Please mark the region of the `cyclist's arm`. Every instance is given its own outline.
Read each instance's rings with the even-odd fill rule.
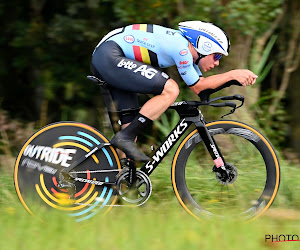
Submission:
[[[206,89],[214,89],[224,84],[229,81],[233,80],[237,80],[238,81],[244,86],[252,85],[255,83],[257,76],[252,72],[248,70],[240,69],[236,70],[232,70],[228,72],[221,74],[211,76],[204,78],[205,77],[200,77],[199,81],[195,84],[192,86],[190,86],[190,89],[196,94]]]
[[[192,86],[199,81],[200,76],[202,76],[202,74],[199,69],[198,66],[194,65],[193,58],[193,57],[188,47],[188,43],[186,39],[180,36],[183,40],[179,39],[174,42],[169,46],[165,52],[166,53],[173,59],[177,67],[178,71],[181,76],[183,80],[188,86]]]
[[[206,89],[214,89],[222,85],[231,80],[233,80],[228,73],[227,71],[226,73],[215,75],[207,77],[200,77],[199,81],[194,85],[189,88],[196,94],[200,94],[198,93]]]

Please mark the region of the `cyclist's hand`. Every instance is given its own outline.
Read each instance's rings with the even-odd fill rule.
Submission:
[[[255,83],[258,76],[253,73],[252,71],[244,69],[238,69],[236,70],[231,70],[230,72],[233,79],[238,81],[244,86],[249,86],[254,84]]]

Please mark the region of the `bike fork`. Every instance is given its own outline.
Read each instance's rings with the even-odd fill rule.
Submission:
[[[223,156],[218,147],[213,137],[210,135],[208,130],[203,119],[201,119],[201,120],[195,123],[197,129],[206,147],[214,162],[217,169],[220,168],[224,170],[225,170],[226,163]]]

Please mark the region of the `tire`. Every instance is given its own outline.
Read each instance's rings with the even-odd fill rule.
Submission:
[[[215,165],[206,149],[197,129],[188,134],[186,138],[180,144],[175,154],[172,165],[171,175],[174,192],[180,203],[187,212],[196,218],[215,216],[228,216],[242,217],[248,219],[253,219],[264,213],[272,204],[278,191],[280,182],[280,168],[278,159],[274,150],[271,144],[263,135],[253,128],[245,124],[234,121],[225,120],[212,122],[207,124],[210,133],[215,140],[227,164],[235,168],[236,179],[226,184],[220,180],[212,170]]]
[[[85,155],[98,145],[102,143],[107,143],[108,141],[102,134],[95,129],[82,123],[70,122],[58,122],[44,127],[31,136],[23,146],[16,160],[14,171],[14,181],[17,194],[21,202],[27,211],[31,214],[39,214],[43,207],[64,211],[78,221],[85,220],[91,217],[99,212],[106,213],[112,208],[117,199],[111,187],[103,185],[99,186],[92,183],[86,183],[75,181],[75,188],[74,199],[70,199],[68,192],[69,191],[57,188],[58,179],[58,175],[61,169],[68,166],[73,162]],[[118,171],[102,173],[95,173],[94,170],[116,170],[121,169],[119,159],[116,152],[112,146],[102,148],[90,156],[72,171],[81,171],[77,176],[86,179],[109,182],[116,182],[115,177]]]

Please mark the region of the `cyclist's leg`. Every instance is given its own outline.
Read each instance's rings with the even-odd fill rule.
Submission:
[[[165,84],[161,93],[153,97],[146,102],[141,108],[140,113],[152,120],[156,120],[159,116],[165,112],[169,106],[173,104],[179,94],[179,88],[177,83],[172,79],[168,79]],[[126,92],[126,91],[111,87],[110,89],[113,99],[117,106],[117,110],[132,109],[136,109],[139,107],[137,95],[136,93]],[[122,125],[128,124],[124,128],[128,126],[131,121],[136,117],[136,113],[132,112],[124,115],[120,117]]]
[[[141,161],[147,161],[149,158],[139,151],[138,151],[134,142],[137,135],[144,130],[145,127],[152,122],[152,120],[156,119],[174,102],[178,95],[179,89],[175,81],[169,78],[169,76],[153,67],[144,63],[129,59],[125,57],[120,47],[114,42],[110,41],[104,43],[95,51],[92,62],[99,72],[104,80],[114,88],[130,92],[137,93],[152,94],[157,95],[143,105],[141,112],[133,119],[128,127],[120,132],[112,139],[111,143],[115,146],[124,150],[129,149],[128,153],[135,159]],[[120,99],[118,102],[122,102]]]
[[[132,109],[131,111],[125,112],[120,113],[119,117],[119,121],[121,125],[121,129],[125,129],[128,126],[138,113],[139,106],[137,94],[135,93],[129,92],[112,87],[110,87],[110,92],[115,105],[117,110],[119,111]],[[118,149],[117,150],[118,154],[120,159],[121,159],[121,163],[125,162],[126,163],[127,162],[125,153]]]
[[[144,130],[144,128],[154,120],[158,118],[161,114],[165,112],[168,107],[175,101],[179,93],[179,88],[175,81],[170,79],[165,83],[164,89],[160,95],[156,95],[144,104],[140,112],[131,122],[126,128],[118,133],[112,140],[112,144],[119,148],[128,153],[135,159],[141,161],[147,161],[150,159],[139,151],[137,149],[135,145],[134,141],[138,134]],[[125,149],[130,149],[131,152],[129,152]]]
[[[174,103],[176,99],[179,94],[179,89],[178,85],[173,79],[169,79],[166,83],[163,90],[161,94],[155,96],[145,103],[140,111],[140,113],[152,120],[155,120],[166,111],[168,107]]]

